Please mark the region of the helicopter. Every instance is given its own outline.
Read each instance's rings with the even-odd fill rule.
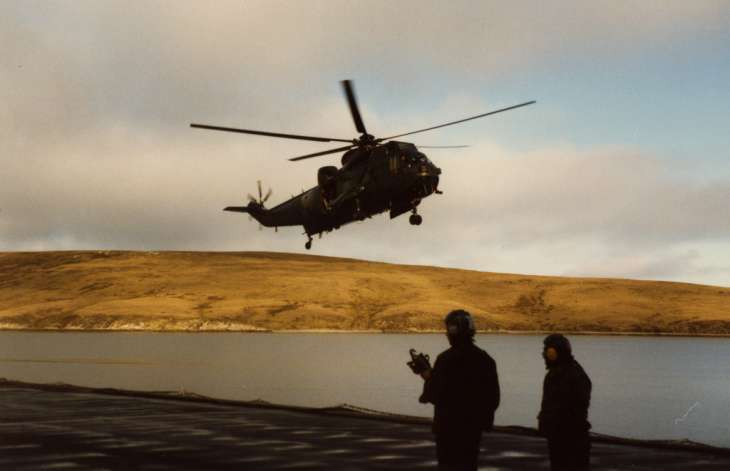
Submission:
[[[269,209],[264,206],[272,193],[270,188],[264,196],[258,180],[258,198],[248,194],[249,202],[246,206],[227,206],[224,211],[246,213],[265,227],[303,226],[306,237],[305,249],[312,249],[312,236],[335,230],[349,223],[362,220],[387,211],[392,219],[411,211],[409,219],[410,225],[419,226],[423,220],[417,209],[422,200],[432,194],[442,194],[438,187],[441,170],[422,153],[415,144],[394,140],[401,137],[461,123],[533,104],[535,100],[446,123],[379,139],[368,133],[361,116],[351,80],[343,80],[341,84],[359,137],[352,139],[343,139],[282,133],[190,123],[192,128],[321,142],[345,142],[344,146],[291,158],[291,162],[343,152],[340,168],[330,165],[320,167],[317,174],[317,185]],[[468,146],[420,146],[448,148]]]

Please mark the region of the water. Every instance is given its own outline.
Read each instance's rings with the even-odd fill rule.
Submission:
[[[448,346],[444,335],[356,334],[118,333],[72,333],[0,332],[0,377],[31,382],[61,382],[94,387],[112,387],[142,390],[183,390],[213,397],[242,400],[263,399],[271,402],[309,406],[329,406],[344,403],[407,415],[430,416],[433,408],[417,403],[422,381],[405,366],[411,346],[434,357]],[[627,437],[661,439],[687,439],[730,448],[730,339],[573,336],[572,341],[575,354],[595,384],[589,417],[596,432]],[[541,358],[542,336],[522,335],[477,335],[477,344],[488,351],[497,362],[503,398],[496,419],[497,424],[535,426],[545,369]]]

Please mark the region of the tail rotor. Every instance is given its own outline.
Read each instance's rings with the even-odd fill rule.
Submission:
[[[266,218],[268,212],[265,206],[265,204],[272,194],[272,190],[270,187],[264,195],[262,187],[262,183],[259,179],[257,182],[257,191],[258,197],[251,194],[247,194],[248,204],[245,206],[229,206],[224,208],[224,211],[228,211],[248,214],[249,220],[256,220],[259,224],[259,231],[262,227],[261,218]],[[264,223],[268,227],[270,227],[268,223]]]
[[[263,209],[265,203],[269,199],[272,194],[272,190],[273,189],[269,188],[264,196],[262,189],[262,183],[260,179],[257,182],[258,195],[258,199],[249,193],[247,196],[249,200],[249,204],[253,204]]]
[[[263,193],[261,180],[257,180],[258,199],[249,193],[247,197],[249,201],[248,207],[252,209],[264,209],[265,202],[272,196],[272,190],[270,187],[265,194]],[[259,224],[259,230],[262,230],[262,226],[263,225]],[[249,215],[249,220],[255,219]]]

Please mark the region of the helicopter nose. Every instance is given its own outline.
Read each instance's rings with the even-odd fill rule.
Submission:
[[[433,193],[438,191],[439,177],[434,174],[426,176],[421,176],[418,183],[416,187],[416,193],[422,198],[427,196]]]

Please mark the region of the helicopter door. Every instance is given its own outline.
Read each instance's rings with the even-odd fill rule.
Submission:
[[[333,166],[326,166],[320,168],[318,171],[318,184],[320,187],[323,198],[327,201],[334,199],[337,194],[337,181],[336,177],[338,172],[337,168]]]
[[[398,163],[399,157],[397,153],[393,152],[389,152],[389,170],[392,175],[396,175],[398,172]]]

